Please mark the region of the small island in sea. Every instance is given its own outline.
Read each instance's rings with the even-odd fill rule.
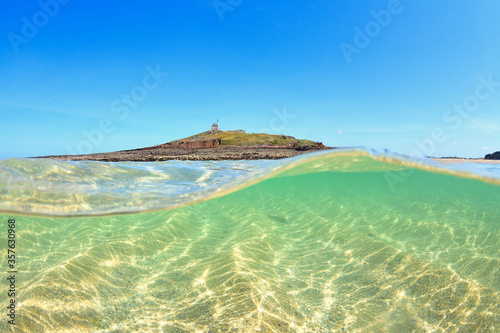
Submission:
[[[500,151],[498,151],[494,152],[495,153],[485,155],[485,159],[490,160],[500,160]]]
[[[243,130],[220,131],[217,123],[213,123],[211,130],[177,140],[158,145],[142,148],[112,152],[76,155],[58,155],[38,157],[62,160],[87,160],[116,162],[121,161],[156,161],[179,160],[247,160],[270,159],[281,159],[309,152],[334,148],[325,146],[321,143],[308,140],[297,139],[292,136],[260,133],[247,133]]]
[[[491,154],[486,154],[484,158],[467,158],[454,156],[438,157],[429,157],[432,159],[436,161],[441,162],[445,164],[450,164],[466,162],[473,163],[481,163],[496,164],[500,164],[500,151],[498,151]]]

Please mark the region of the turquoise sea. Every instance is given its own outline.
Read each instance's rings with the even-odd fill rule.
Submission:
[[[289,159],[273,161],[234,161],[131,163],[69,162],[39,159],[0,159],[0,244],[3,255],[0,303],[3,310],[0,332],[426,332],[500,332],[500,164],[462,163],[447,165],[361,150],[338,150],[304,155]],[[8,262],[9,219],[15,223],[15,263]],[[15,326],[9,323],[9,306],[15,300]],[[15,296],[9,295],[12,273],[15,277]]]

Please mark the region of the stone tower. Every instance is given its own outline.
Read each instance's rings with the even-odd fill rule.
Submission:
[[[217,123],[212,123],[211,131],[217,131],[219,130],[218,125],[218,120],[217,118]]]

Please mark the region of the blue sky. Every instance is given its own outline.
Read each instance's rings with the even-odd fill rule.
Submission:
[[[292,1],[231,0],[170,2],[166,1],[125,2],[119,1],[40,0],[26,2],[6,1],[0,17],[0,158],[111,151],[155,145],[207,130],[217,118],[222,130],[244,129],[248,132],[267,132],[317,140],[331,146],[361,146],[411,155],[479,157],[500,149],[500,22],[500,1],[364,1]]]

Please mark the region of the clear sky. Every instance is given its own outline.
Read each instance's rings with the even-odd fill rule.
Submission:
[[[0,158],[111,151],[155,145],[207,130],[218,118],[221,130],[244,129],[248,132],[266,132],[316,140],[330,146],[361,146],[411,155],[479,157],[500,149],[500,2],[496,0],[460,1],[453,0],[431,1],[406,0],[396,1],[321,1],[204,0],[192,1],[93,1],[62,0],[20,1],[6,0],[0,14]]]

